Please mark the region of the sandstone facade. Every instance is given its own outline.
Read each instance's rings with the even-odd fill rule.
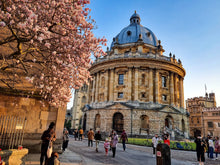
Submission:
[[[205,135],[210,134],[208,135],[215,136],[219,136],[220,134],[220,107],[216,108],[204,108],[203,110],[204,126]]]
[[[195,137],[198,135],[207,136],[207,129],[205,129],[205,125],[204,118],[203,109],[208,108],[212,108],[216,107],[215,93],[209,93],[209,96],[207,93],[205,97],[199,96],[201,97],[196,97],[187,99],[186,104],[187,111],[190,113],[189,122],[190,135]],[[209,110],[205,113],[208,115]]]
[[[50,122],[55,122],[56,124],[56,129],[57,139],[55,147],[56,151],[61,149],[63,130],[64,123],[65,117],[66,107],[60,108],[53,108],[49,106],[46,102],[43,102],[35,98],[28,98],[20,96],[16,96],[10,95],[0,94],[0,116],[8,116],[21,117],[25,117],[27,120],[24,132],[24,135],[23,146],[29,148],[29,151],[32,152],[40,151],[41,141],[41,136],[44,130],[48,129]]]

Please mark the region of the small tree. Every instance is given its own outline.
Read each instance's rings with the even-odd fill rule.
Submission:
[[[51,105],[56,106],[62,105],[67,103],[71,96],[71,89],[73,88],[77,89],[83,84],[87,82],[90,77],[88,70],[92,61],[91,61],[90,57],[92,53],[96,57],[98,57],[104,53],[101,48],[100,44],[106,44],[106,39],[95,38],[92,32],[94,26],[94,22],[89,15],[90,9],[85,7],[89,2],[89,0],[1,0],[0,5],[0,87],[7,88],[14,90],[24,89],[29,91],[28,95],[34,94],[38,93],[44,99],[48,100]]]

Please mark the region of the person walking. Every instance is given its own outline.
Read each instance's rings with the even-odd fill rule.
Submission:
[[[62,147],[64,152],[66,148],[67,148],[69,140],[69,133],[67,129],[65,127],[63,134],[63,146]]]
[[[210,135],[207,135],[207,137],[205,141],[206,142],[207,150],[207,156],[209,159],[209,154],[210,156],[209,151],[209,139]]]
[[[125,145],[126,141],[128,142],[127,134],[126,133],[124,129],[120,137],[120,140],[122,140],[123,148],[124,152],[126,148],[126,143]]]
[[[114,130],[112,130],[109,136],[109,139],[111,143],[114,133]],[[110,149],[109,149],[111,152],[111,146],[110,144]]]
[[[209,136],[209,142],[208,140],[209,146],[209,158],[212,159],[213,159],[214,145],[213,141],[211,136]]]
[[[90,147],[90,143],[92,148],[93,146],[94,133],[92,129],[91,128],[87,135],[88,139],[88,147]]]
[[[95,135],[96,145],[96,152],[98,152],[99,142],[101,139],[101,135],[99,130]]]
[[[111,141],[111,145],[113,156],[112,155],[113,159],[115,157],[116,149],[118,141],[118,136],[116,132],[117,131],[114,131],[113,136]]]
[[[220,141],[218,136],[216,136],[215,139],[215,149],[216,157],[216,161],[218,158],[218,153],[220,153]]]
[[[48,159],[47,152],[49,144],[50,142],[52,146],[52,144],[56,139],[55,127],[55,123],[53,122],[51,122],[48,129],[44,131],[41,137],[42,142],[41,147],[40,165],[42,165],[44,161],[45,158],[45,165]]]
[[[155,134],[155,135],[152,139],[153,155],[153,157],[155,157],[156,149],[158,142],[159,141],[158,134]]]
[[[84,134],[82,127],[79,131],[79,140],[81,140],[82,142],[83,136],[83,132]]]
[[[74,130],[74,134],[75,142],[77,140],[78,136],[78,130],[76,129]]]
[[[106,138],[104,143],[105,155],[107,156],[108,155],[108,151],[110,144],[107,138]]]
[[[196,146],[197,160],[199,161],[199,165],[204,165],[205,159],[205,146],[206,148],[205,143],[202,139],[200,134],[195,140]]]

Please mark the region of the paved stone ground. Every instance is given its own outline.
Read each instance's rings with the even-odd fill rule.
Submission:
[[[103,142],[100,142],[99,147],[99,151],[97,154],[95,151],[95,142],[93,147],[88,147],[88,143],[86,139],[82,141],[76,141],[70,138],[68,149],[62,154],[60,154],[60,159],[61,165],[120,165],[156,165],[156,158],[153,156],[151,147],[131,145],[127,145],[127,148],[125,152],[122,149],[122,145],[118,144],[115,158],[112,158],[112,154],[109,150],[109,155],[105,157],[105,150],[104,152]],[[171,150],[171,159],[172,165],[198,165],[198,162],[196,160],[196,152],[188,151]],[[26,159],[25,164],[28,165],[39,165],[40,154],[29,154]],[[215,160],[211,160],[206,157],[205,165],[220,165],[220,160]],[[220,155],[219,158],[220,159]]]

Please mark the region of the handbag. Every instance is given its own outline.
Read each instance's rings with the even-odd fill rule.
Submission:
[[[53,148],[52,145],[52,141],[50,141],[48,146],[47,153],[47,157],[50,158],[52,153]]]

